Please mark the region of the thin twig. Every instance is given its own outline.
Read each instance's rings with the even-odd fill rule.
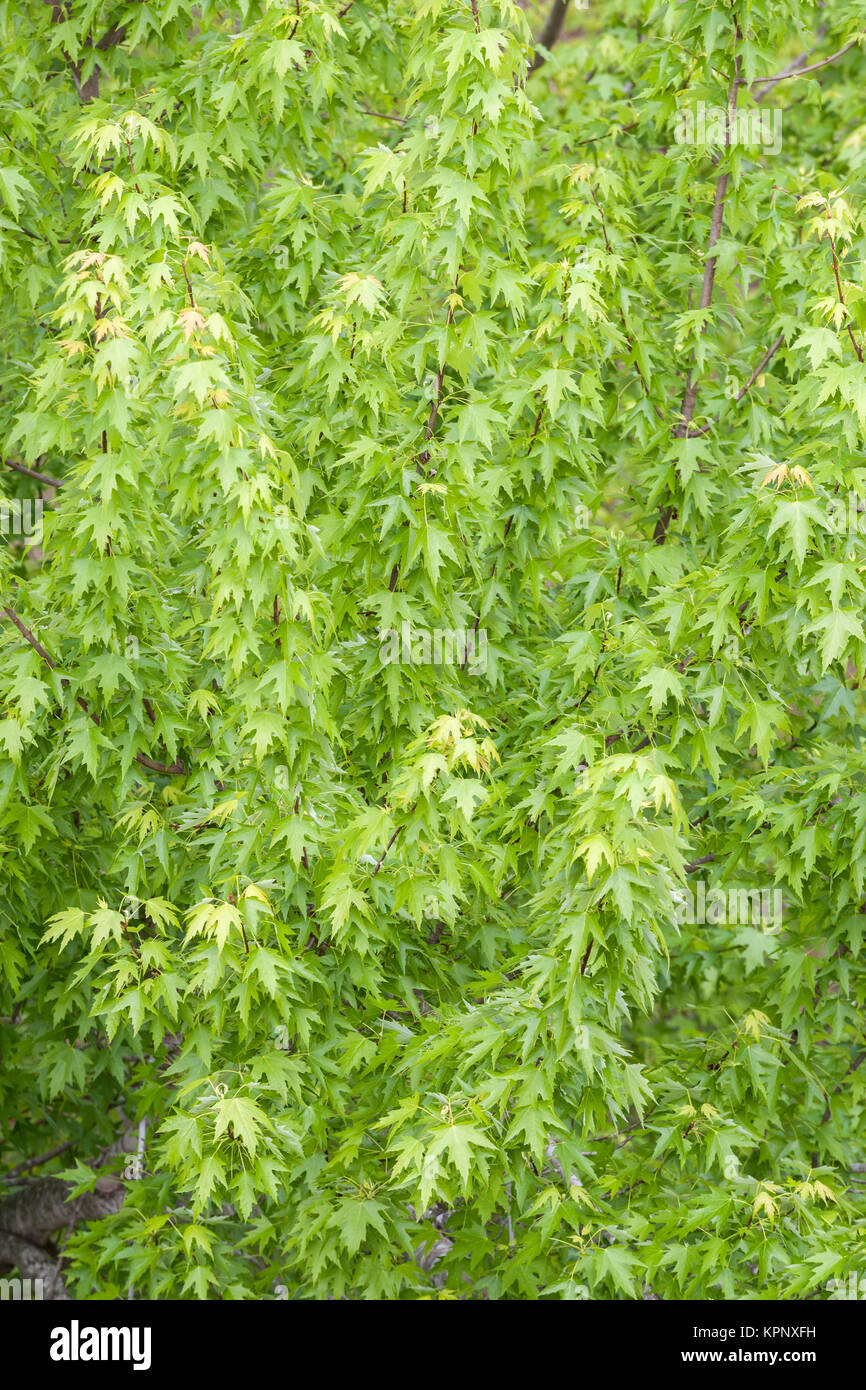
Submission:
[[[48,486],[59,488],[64,485],[63,481],[49,476],[32,469],[17,461],[5,458],[1,461],[7,466]]]
[[[31,631],[10,607],[7,606],[0,611],[9,618],[39,657],[53,670],[58,669],[57,664]],[[186,771],[183,763],[178,760],[170,766],[155,760],[141,753],[136,753],[136,761],[141,765],[163,775],[183,775]],[[91,712],[87,703],[81,696],[76,696],[76,701],[81,709],[87,714],[94,724],[99,725],[99,719]],[[61,676],[62,685],[70,685],[69,677]]]
[[[13,1179],[17,1174],[27,1172],[34,1168],[42,1165],[68,1150],[73,1144],[74,1140],[67,1140],[43,1154],[23,1161],[3,1175],[2,1180],[5,1183]]]
[[[362,105],[361,110],[369,116],[394,122],[404,124],[408,124],[408,118],[393,114],[376,111]]]
[[[857,1070],[866,1058],[866,1051],[861,1051],[848,1067],[845,1075],[847,1076]],[[823,1114],[821,1123],[827,1123],[831,1117],[831,1109],[829,1099],[827,1105]],[[841,1084],[834,1087],[834,1094],[839,1092],[842,1088]]]
[[[714,854],[710,853],[690,863],[685,866],[685,873],[690,874],[696,871],[698,867],[707,863],[714,862]]]
[[[776,340],[765,353],[747,381],[734,398],[736,404],[744,397],[761,374],[784,341],[784,333],[780,333]],[[686,437],[691,438],[699,437],[707,433],[714,423],[718,423],[720,417],[716,416],[713,421],[701,427],[689,430]]]
[[[387,854],[405,827],[405,823],[395,829],[372,872],[371,877],[377,875]],[[410,809],[409,814],[411,815],[417,807],[417,800]]]
[[[778,82],[795,78],[824,67],[836,61],[843,56],[860,41],[862,35],[858,35],[842,48],[825,59],[805,67],[789,67],[773,77],[760,81],[754,85],[761,85],[763,89],[760,95],[761,99],[767,90]],[[800,62],[806,54],[802,54],[795,62]]]
[[[375,866],[370,877],[377,875],[387,854],[401,833],[405,828],[405,824],[399,826],[393,833]]]
[[[839,301],[841,306],[847,311],[847,307],[843,293],[839,270],[837,250],[834,236],[828,231],[828,237],[831,246],[833,267]],[[864,359],[862,351],[855,337],[849,321],[846,326],[859,361],[863,363]],[[830,210],[828,202],[827,220],[830,221]]]
[[[425,442],[429,443],[434,434],[441,402],[444,378],[447,362],[443,360],[437,374],[436,381],[436,388],[425,432]],[[453,321],[454,313],[453,297],[457,292],[456,282],[451,296],[446,319],[446,331]],[[417,458],[417,465],[426,466],[430,456],[430,449],[425,449]]]
[[[777,338],[767,351],[755,369],[746,383],[736,395],[735,400],[737,403],[743,398],[776,353],[784,341],[784,333],[780,333]]]

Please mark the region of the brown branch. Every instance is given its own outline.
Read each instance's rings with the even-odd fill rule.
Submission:
[[[400,826],[394,831],[380,857],[372,871],[371,877],[377,875],[387,854],[405,827],[405,824]]]
[[[10,607],[6,606],[1,611],[16,627],[31,647],[48,666],[52,670],[58,670],[57,664],[30,630]],[[186,771],[183,763],[178,760],[171,765],[156,761],[141,753],[135,753],[136,761],[141,765],[163,775],[183,775]],[[86,700],[76,695],[76,701],[81,709],[87,714],[95,725],[99,726],[99,718],[90,711]],[[65,687],[70,684],[69,678],[61,675],[61,682]]]
[[[193,292],[189,276],[187,270],[185,257],[181,262],[183,275],[186,283],[191,309],[196,309]]]
[[[514,521],[514,513],[507,520],[503,531],[502,546],[506,542]],[[530,447],[541,420],[544,408],[544,404],[538,413],[534,430],[530,440]],[[496,574],[499,555],[499,551],[493,561],[490,573],[491,582]],[[464,656],[461,666],[461,670],[465,669],[469,654],[469,644],[467,640]],[[473,634],[477,633],[480,623],[480,611],[473,624]]]
[[[5,458],[1,461],[9,467],[48,486],[58,488],[64,485],[63,481],[54,478],[34,470],[15,460]]]
[[[401,833],[406,828],[405,823],[398,827],[391,836],[386,846],[371,873],[371,877],[377,875],[387,854]],[[417,800],[408,811],[411,816],[417,806]]]
[[[14,624],[40,658],[53,670],[57,670],[57,664],[38,641],[30,629],[26,626],[12,609],[8,606],[2,610]],[[76,701],[81,709],[86,713],[98,727],[99,722],[98,718],[90,712],[87,702],[81,696],[76,696]],[[65,687],[70,684],[69,678],[61,676],[61,682]]]
[[[80,82],[83,68],[83,60],[74,64],[67,53],[65,57],[71,71],[78,94],[83,103],[87,103],[99,97],[100,68],[94,65],[92,73],[85,83]],[[101,38],[94,43],[91,35],[86,39],[85,46],[103,52],[123,42],[126,36],[125,26],[113,26],[104,33]],[[52,7],[52,24],[64,23],[68,17],[65,6],[53,0],[43,0]]]
[[[802,63],[810,57],[814,49],[810,49],[802,52],[794,59],[777,75],[764,79],[757,79],[752,83],[751,92],[757,102],[762,100],[767,91],[780,80],[790,75],[799,68]],[[814,39],[816,43],[822,39],[826,32],[826,25],[822,24],[815,32]],[[765,88],[767,90],[756,93],[757,87]]]
[[[429,443],[434,434],[441,402],[444,377],[447,363],[444,359],[436,376],[436,389],[434,398],[431,404],[431,410],[425,430],[425,441]],[[449,304],[445,327],[446,331],[453,321],[454,313],[453,297]],[[431,452],[427,449],[417,456],[416,464],[426,466]],[[456,281],[452,296],[457,294],[457,286]]]
[[[40,1280],[42,1287],[35,1297],[47,1300],[64,1300],[68,1298],[60,1273],[62,1254],[45,1247],[54,1230],[63,1230],[67,1234],[80,1222],[103,1218],[116,1212],[123,1203],[125,1192],[123,1182],[116,1176],[104,1176],[97,1179],[94,1192],[73,1197],[74,1185],[59,1178],[41,1178],[0,1200],[0,1264],[17,1267],[24,1278]],[[135,1147],[135,1137],[128,1132],[98,1155],[93,1166],[98,1167]],[[27,1162],[32,1167],[66,1149],[71,1144],[63,1144],[49,1154]]]
[[[727,172],[720,175],[716,185],[708,245],[705,261],[699,309],[706,312],[711,306],[714,288],[716,261],[713,251],[722,231],[726,193],[729,176]],[[730,145],[730,116],[736,107],[740,82],[741,58],[738,54],[735,60],[735,69],[727,105],[727,112],[725,144],[726,148]],[[697,382],[687,387],[683,402],[682,415],[686,424],[690,423],[694,412],[698,386]]]
[[[186,771],[184,764],[178,759],[171,766],[155,760],[140,753],[136,753],[136,761],[141,765],[160,774],[167,775],[184,775]]]
[[[7,606],[2,611],[13,623],[33,649],[52,670],[56,669],[56,663],[38,641],[13,610]]]
[[[104,51],[123,42],[126,36],[126,30],[124,26],[115,26],[110,29],[99,39],[95,45],[96,49]]]
[[[641,123],[638,120],[622,126],[613,127],[604,134],[581,141],[581,145],[585,145],[598,142],[603,139],[633,130]]]
[[[837,251],[834,236],[828,230],[828,238],[831,244],[833,268],[840,305],[847,310],[846,302],[844,298],[839,271]],[[862,351],[855,337],[849,321],[846,326],[859,361],[863,363],[864,359]],[[830,221],[830,209],[828,203],[827,220]]]
[[[780,333],[777,338],[764,355],[746,383],[736,395],[735,402],[739,402],[747,393],[784,341],[784,333]]]
[[[847,1076],[857,1070],[866,1058],[866,1051],[861,1051],[848,1067],[845,1074]],[[826,1108],[822,1117],[821,1123],[827,1123],[831,1117],[831,1109],[829,1099]],[[842,1088],[841,1084],[834,1087],[834,1094],[838,1093]]]
[[[708,245],[705,260],[699,309],[707,311],[712,303],[715,277],[715,260],[714,249],[721,233],[723,222],[725,201],[729,175],[725,172],[719,176],[716,185]],[[699,379],[692,380],[689,374],[681,408],[681,419],[674,429],[674,437],[689,437],[690,427],[694,414],[699,386]],[[740,82],[741,56],[737,54],[727,106],[725,145],[726,151],[730,144],[730,117],[736,106]],[[664,542],[675,510],[672,504],[666,504],[660,512],[654,530],[654,542],[660,545]]]
[[[736,404],[744,397],[761,374],[784,341],[784,333],[780,333],[776,339],[767,350],[745,384],[734,398]]]
[[[729,176],[727,172],[719,176],[716,186],[707,252],[705,260],[699,309],[703,311],[710,309],[713,296],[715,275],[715,258],[713,251],[721,233],[723,221],[725,200]],[[682,424],[677,428],[683,433],[683,426],[687,429],[693,418],[700,381],[689,381],[684,396],[681,411]]]
[[[710,853],[690,863],[685,866],[685,871],[688,875],[694,872],[701,866],[707,863],[714,862],[714,854]]]
[[[75,1226],[83,1222],[101,1219],[118,1211],[124,1202],[125,1186],[118,1174],[97,1177],[94,1190],[73,1197],[74,1185],[69,1181],[54,1177],[39,1178],[0,1200],[0,1242],[8,1236],[18,1237],[37,1246],[42,1245],[54,1231]],[[137,1140],[132,1130],[100,1153],[92,1165],[98,1168],[121,1154],[135,1151]]]
[[[795,78],[824,67],[836,61],[843,56],[860,41],[862,35],[858,35],[842,48],[825,59],[805,67],[795,66],[808,54],[804,53],[790,65],[778,74],[768,79],[759,79],[754,85],[763,87],[758,100],[762,99],[767,90],[779,82]]]
[[[558,40],[562,32],[568,6],[568,0],[554,0],[551,10],[536,44],[536,51],[528,70],[528,75],[533,74],[546,60],[546,55],[539,51],[542,47],[549,52]]]
[[[425,440],[429,441],[433,435],[441,402],[443,381],[446,363],[442,363],[437,374],[435,399],[432,406],[431,412],[425,432]],[[420,461],[426,463],[429,459],[429,450],[420,456]]]
[[[17,1174],[25,1172],[42,1165],[63,1153],[73,1145],[74,1140],[67,1140],[44,1154],[25,1160],[6,1172],[1,1179],[5,1184],[14,1179]]]
[[[376,111],[362,105],[361,110],[369,116],[397,123],[408,124],[408,118],[403,116]]]
[[[780,333],[775,341],[765,353],[747,381],[734,398],[736,404],[744,397],[761,374],[784,341],[784,333]],[[713,423],[719,423],[720,416],[715,416],[713,422],[699,428],[688,431],[686,437],[690,438],[699,437],[707,433],[710,429]]]

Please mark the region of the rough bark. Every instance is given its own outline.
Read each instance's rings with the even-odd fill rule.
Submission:
[[[17,1267],[22,1277],[43,1279],[46,1299],[67,1299],[68,1295],[58,1272],[59,1257],[44,1248],[54,1231],[70,1229],[84,1222],[101,1219],[119,1210],[125,1198],[125,1185],[120,1175],[98,1177],[93,1191],[73,1197],[74,1184],[56,1177],[25,1179],[21,1188],[0,1199],[0,1266]],[[121,1154],[135,1152],[138,1143],[135,1130],[130,1130],[99,1154],[92,1165],[98,1168]]]
[[[122,1179],[111,1177],[97,1179],[94,1191],[71,1198],[72,1185],[62,1179],[47,1177],[28,1182],[18,1191],[11,1194],[0,1201],[0,1233],[18,1235],[39,1244],[48,1238],[52,1232],[60,1228],[74,1226],[86,1221],[100,1219],[117,1211],[123,1203],[124,1189]]]
[[[22,1279],[41,1280],[45,1301],[68,1300],[68,1295],[58,1271],[58,1258],[42,1248],[8,1232],[0,1231],[0,1265],[17,1268]]]

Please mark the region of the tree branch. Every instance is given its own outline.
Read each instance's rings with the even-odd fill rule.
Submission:
[[[95,66],[86,82],[81,84],[82,60],[76,64],[66,55],[76,88],[81,101],[86,104],[99,97],[100,68]],[[126,36],[125,26],[112,26],[94,43],[91,35],[86,39],[86,47],[103,52],[116,45],[122,43]],[[55,0],[43,0],[52,7],[52,24],[63,23],[68,17],[65,6]]]
[[[862,1063],[866,1060],[866,1051],[861,1051],[850,1064],[845,1073],[846,1077],[858,1069]],[[827,1123],[831,1117],[831,1106],[828,1098],[827,1104],[823,1114],[821,1124]],[[840,1092],[842,1088],[841,1084],[834,1087],[834,1094]]]
[[[814,50],[814,48],[802,52],[794,59],[777,75],[764,79],[757,79],[752,83],[751,92],[756,101],[761,101],[768,90],[777,82],[793,73],[803,62],[809,58]],[[814,41],[816,45],[826,35],[826,24],[821,24],[815,32]],[[764,87],[764,91],[756,93],[757,87]]]
[[[784,333],[780,333],[775,341],[765,353],[747,381],[734,398],[736,404],[745,396],[784,341]],[[712,422],[698,428],[689,430],[686,437],[693,438],[705,435],[710,429],[713,423],[719,423],[720,416],[716,416]]]
[[[371,873],[371,877],[377,875],[389,851],[399,836],[406,827],[406,823],[402,824],[394,831]],[[417,806],[417,800],[408,811],[410,815],[414,812]]]
[[[54,1230],[100,1219],[119,1210],[123,1203],[125,1188],[120,1178],[111,1177],[97,1178],[94,1192],[84,1193],[72,1198],[73,1184],[58,1178],[48,1177],[37,1180],[0,1200],[0,1231],[22,1237],[38,1244],[48,1238]]]
[[[550,51],[559,38],[563,27],[569,0],[555,0],[536,45],[536,51],[528,70],[528,75],[534,73],[546,60],[546,56],[539,51],[540,46]]]
[[[708,246],[705,261],[699,309],[704,311],[709,309],[713,297],[715,274],[715,260],[714,249],[722,230],[725,200],[729,176],[726,171],[719,176],[716,185]],[[689,376],[683,399],[680,422],[674,429],[674,437],[687,437],[694,414],[699,386],[699,379],[692,380]],[[730,116],[736,107],[741,73],[741,56],[737,54],[735,60],[734,73],[728,98],[725,140],[725,151],[730,146]],[[669,504],[664,506],[659,514],[654,531],[654,539],[657,544],[663,544],[674,512],[673,506]]]
[[[735,402],[739,402],[747,393],[758,377],[764,370],[784,341],[784,333],[780,333],[777,338],[764,355],[746,383],[736,395]]]
[[[835,240],[832,234],[828,229],[828,236],[831,247],[833,268],[840,305],[848,312],[840,277],[837,250]],[[854,335],[850,322],[847,322],[846,327],[860,364],[864,361],[863,353]],[[827,221],[830,222],[830,209],[828,201]]]
[[[701,294],[699,308],[703,311],[709,309],[713,298],[716,259],[713,250],[719,238],[723,224],[724,206],[729,176],[727,172],[719,176],[716,186],[707,253],[705,260]],[[681,422],[676,431],[682,436],[686,434],[693,418],[696,404],[699,382],[697,378],[687,384],[681,410]]]
[[[690,874],[696,871],[698,867],[707,863],[714,862],[714,854],[710,853],[686,865],[685,870],[686,874]]]
[[[0,1230],[0,1265],[16,1267],[24,1279],[42,1281],[43,1298],[47,1301],[67,1300],[69,1296],[58,1275],[57,1260],[51,1253],[19,1236]]]
[[[6,1172],[0,1181],[7,1183],[12,1180],[17,1174],[26,1172],[47,1162],[51,1159],[58,1156],[73,1146],[74,1140],[67,1140],[44,1154],[25,1160]]]
[[[444,378],[447,363],[444,359],[437,373],[435,394],[425,430],[425,442],[429,443],[434,434],[441,404]],[[446,331],[453,321],[454,315],[454,297],[457,293],[457,282],[455,282],[454,290],[449,298],[449,305],[445,325]],[[425,466],[430,459],[430,449],[425,449],[417,458],[417,464]]]
[[[0,1264],[16,1267],[24,1278],[42,1280],[44,1299],[49,1300],[64,1300],[69,1298],[59,1274],[60,1257],[44,1248],[52,1233],[59,1230],[68,1231],[83,1222],[102,1219],[119,1211],[125,1199],[125,1185],[120,1175],[105,1175],[96,1180],[94,1191],[73,1196],[74,1184],[56,1177],[38,1178],[0,1200]],[[141,1149],[141,1125],[138,1133],[130,1129],[98,1154],[92,1166],[100,1167],[117,1157]],[[70,1141],[48,1153],[19,1165],[5,1176],[42,1163],[71,1147]]]
[[[0,612],[10,620],[41,659],[53,670],[58,670],[57,664],[33,634],[10,607],[6,606]],[[184,775],[186,771],[184,764],[179,760],[171,765],[156,761],[141,753],[136,753],[135,758],[140,765],[163,775]],[[94,724],[99,725],[99,719],[90,710],[86,700],[76,695],[76,701],[81,709],[88,715]],[[69,677],[61,676],[61,684],[68,686],[70,682]]]
[[[45,649],[12,609],[7,606],[2,611],[13,623],[40,657],[52,670],[56,669],[56,664]]]
[[[2,461],[7,467],[11,468],[48,486],[59,488],[64,486],[64,482],[34,470],[17,461],[3,457]]]
[[[754,85],[763,87],[757,100],[761,100],[768,90],[779,82],[792,79],[822,68],[836,61],[845,54],[859,42],[862,35],[858,35],[842,48],[825,59],[805,67],[791,65],[776,75],[766,80],[759,79]],[[798,64],[809,54],[803,53],[798,59],[794,60],[794,64]]]

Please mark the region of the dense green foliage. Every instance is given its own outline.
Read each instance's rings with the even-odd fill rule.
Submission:
[[[44,535],[0,538],[0,1115],[6,1169],[70,1140],[48,1171],[92,1188],[94,1155],[144,1120],[147,1149],[118,1210],[64,1233],[66,1287],[77,1297],[324,1298],[828,1297],[829,1281],[866,1269],[857,1164],[865,1112],[866,763],[861,746],[866,479],[866,102],[856,0],[594,1],[528,78],[539,14],[507,0],[67,1],[0,2],[1,454],[4,497],[44,500]],[[756,106],[779,116],[782,138],[708,146],[676,139],[684,110]],[[697,886],[770,895],[772,916],[683,911]],[[457,634],[444,661],[382,659],[387,632]]]

